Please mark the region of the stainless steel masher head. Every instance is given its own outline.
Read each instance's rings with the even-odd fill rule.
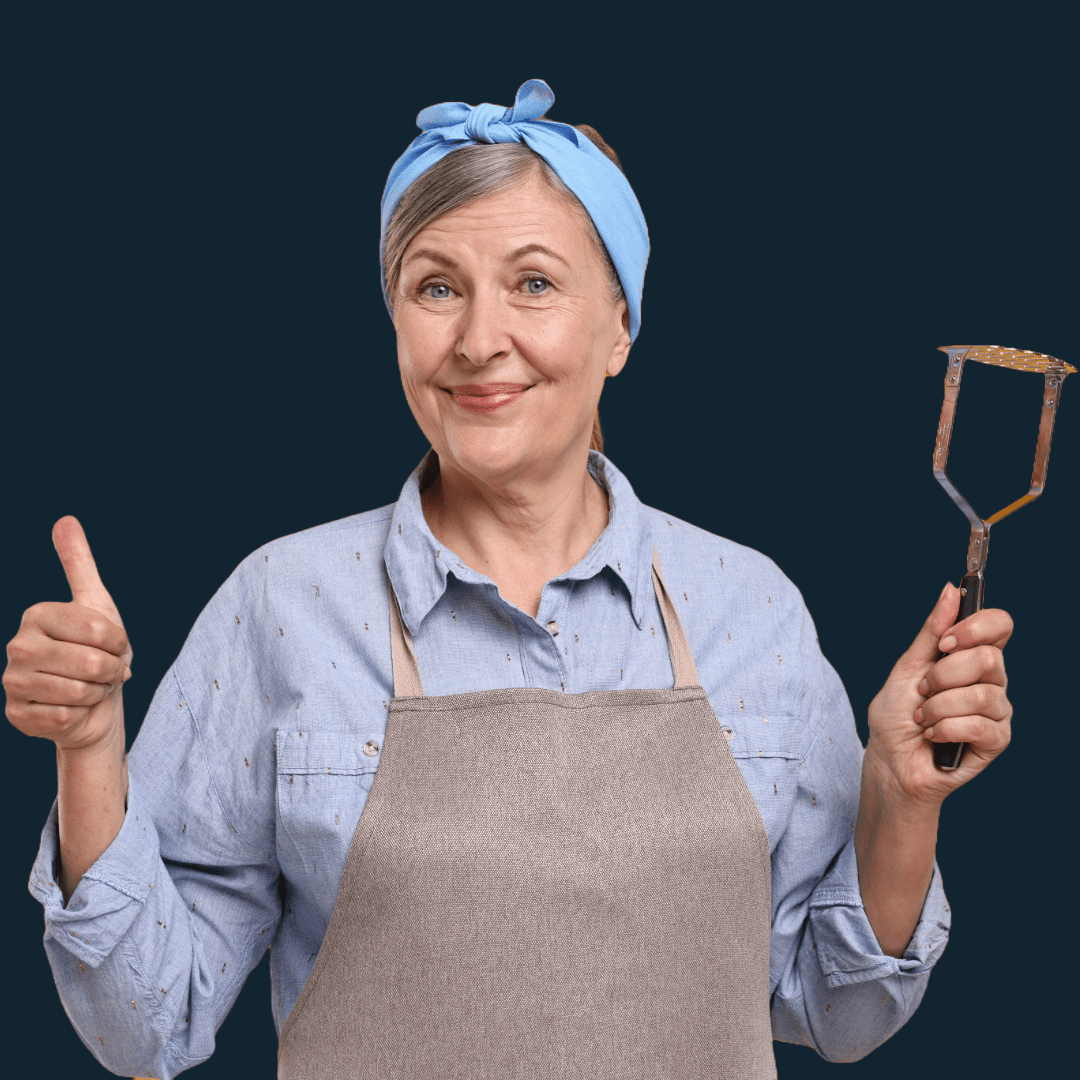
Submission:
[[[1036,352],[995,346],[943,346],[938,348],[948,356],[944,399],[938,429],[933,461],[934,476],[972,524],[964,575],[961,584],[961,600],[957,622],[983,608],[984,578],[990,526],[1040,496],[1045,486],[1052,430],[1065,377],[1078,369],[1052,356]],[[1043,374],[1044,392],[1031,486],[1027,493],[986,519],[980,518],[948,478],[945,470],[964,361],[969,360]],[[939,768],[950,770],[959,766],[966,744],[952,743],[934,743],[934,761]]]

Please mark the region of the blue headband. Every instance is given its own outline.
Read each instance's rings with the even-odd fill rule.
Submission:
[[[545,82],[533,79],[520,86],[512,109],[486,103],[473,107],[461,102],[447,102],[426,108],[416,116],[421,132],[392,167],[382,197],[380,259],[384,297],[387,301],[384,259],[386,230],[394,210],[406,190],[421,175],[448,154],[472,143],[523,142],[543,158],[584,206],[611,256],[628,303],[631,340],[636,338],[640,324],[640,307],[649,246],[646,222],[633,191],[622,172],[585,135],[569,125],[539,119],[554,103],[554,94]]]

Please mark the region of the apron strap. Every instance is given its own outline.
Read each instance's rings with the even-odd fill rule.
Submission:
[[[410,631],[401,618],[395,594],[388,577],[392,664],[394,684],[394,697],[424,697],[424,692],[422,680]]]
[[[652,567],[652,579],[668,639],[669,650],[674,677],[674,688],[696,686],[700,684],[689,643],[679,617],[663,580],[661,567],[657,549],[654,544]]]
[[[652,581],[666,632],[674,679],[674,688],[700,686],[692,653],[683,626],[664,583],[658,552],[654,544],[652,567]],[[393,588],[388,580],[392,662],[394,683],[394,697],[424,697],[424,689],[411,634],[401,618]]]

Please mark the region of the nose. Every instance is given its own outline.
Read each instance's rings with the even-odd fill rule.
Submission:
[[[457,340],[455,344],[457,353],[470,364],[481,367],[495,360],[508,356],[513,347],[507,324],[508,314],[496,290],[480,289],[470,297],[459,319]]]

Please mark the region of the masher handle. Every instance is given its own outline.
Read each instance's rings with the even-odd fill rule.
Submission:
[[[982,609],[983,603],[983,578],[977,574],[967,574],[961,581],[961,597],[959,610],[956,623]],[[942,770],[949,771],[956,769],[960,763],[967,744],[963,743],[933,743],[934,764]],[[939,652],[938,660],[947,654]]]

